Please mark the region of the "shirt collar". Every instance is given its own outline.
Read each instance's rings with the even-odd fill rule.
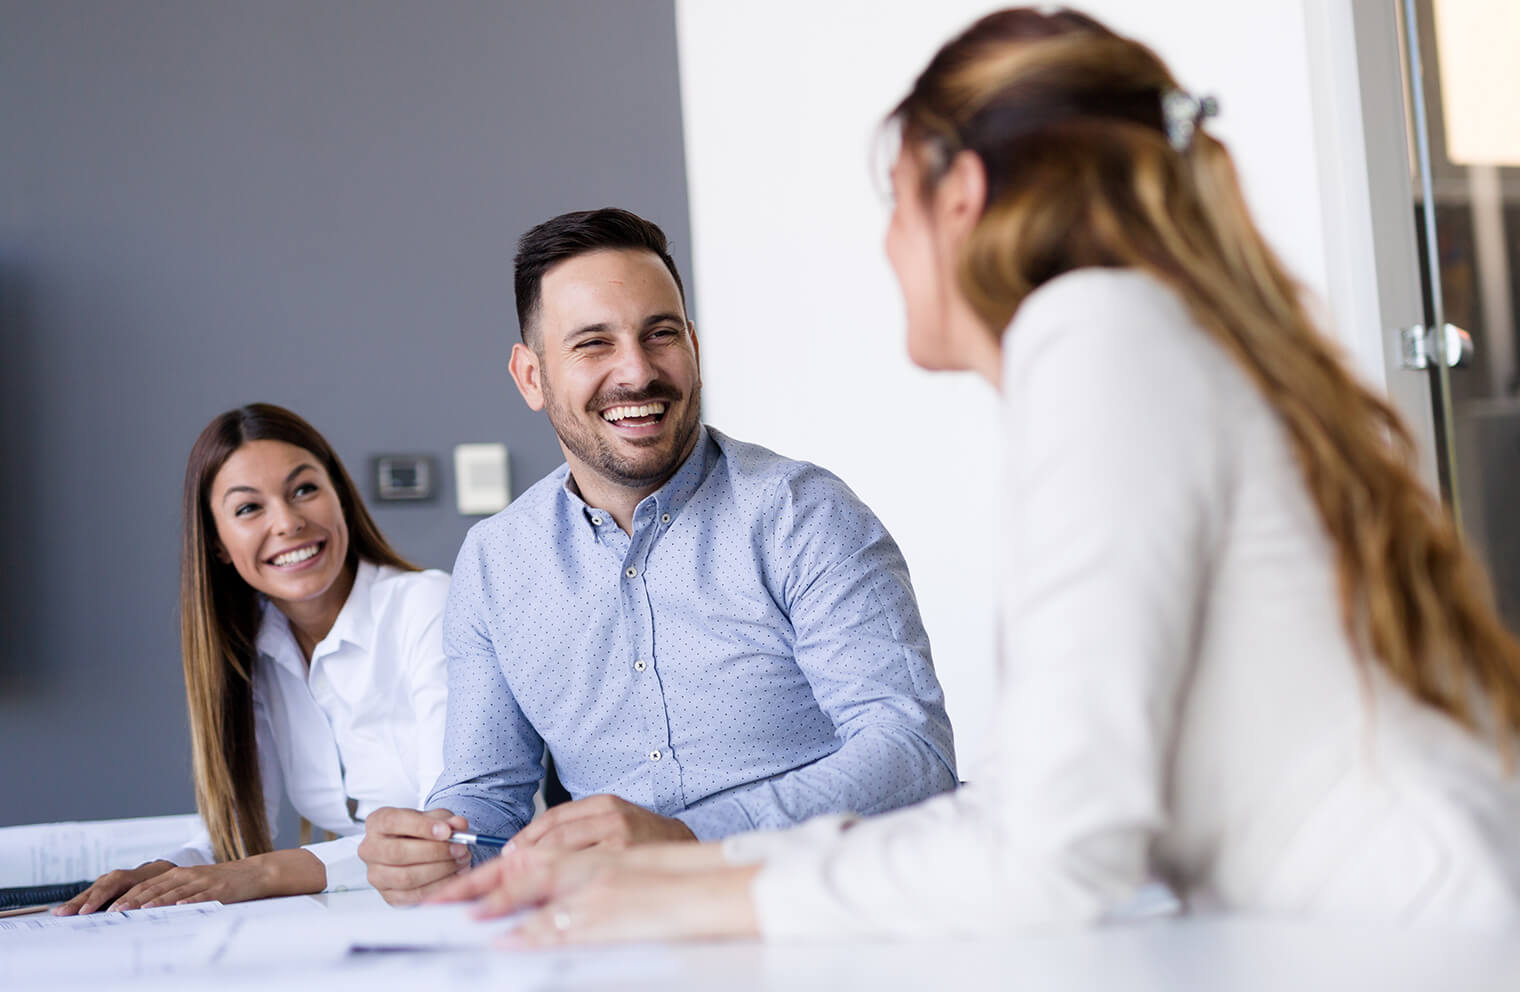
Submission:
[[[371,589],[378,573],[378,565],[359,558],[353,585],[345,603],[328,634],[313,652],[314,658],[326,645],[331,651],[341,643],[346,642],[362,650],[369,650],[373,632],[371,597]]]
[[[345,641],[363,650],[368,650],[373,634],[371,588],[378,574],[378,565],[360,558],[352,588],[329,633],[313,649],[313,663],[319,656],[329,653]],[[256,648],[259,653],[270,657],[283,666],[303,674],[306,667],[287,617],[266,597],[261,595],[262,613],[260,627],[256,639]]]
[[[639,503],[635,510],[635,527],[639,525],[642,515],[648,515],[652,511],[657,518],[667,515],[673,517],[705,481],[720,453],[718,445],[705,425],[699,424],[698,435],[691,453],[666,483]],[[605,510],[591,507],[584,501],[567,466],[562,485],[570,510],[580,515],[595,533],[605,527],[616,527],[611,517]]]

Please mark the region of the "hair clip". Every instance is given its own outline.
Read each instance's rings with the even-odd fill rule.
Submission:
[[[1194,134],[1204,120],[1219,115],[1218,101],[1212,96],[1196,97],[1186,91],[1174,88],[1163,93],[1161,102],[1165,128],[1169,143],[1179,153],[1184,152],[1190,147]]]

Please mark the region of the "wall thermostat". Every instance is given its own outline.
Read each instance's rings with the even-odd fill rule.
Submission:
[[[454,450],[454,463],[458,513],[469,516],[494,514],[505,508],[510,500],[509,464],[507,447],[499,443],[473,443],[457,445]]]
[[[377,500],[382,501],[416,501],[430,499],[434,494],[434,482],[435,474],[432,457],[427,455],[408,455],[396,454],[378,456],[373,459],[375,474]]]

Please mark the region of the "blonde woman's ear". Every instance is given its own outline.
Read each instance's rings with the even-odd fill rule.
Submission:
[[[224,564],[231,564],[231,558],[224,545],[218,540],[214,546],[214,554],[218,561]]]
[[[960,151],[954,158],[936,187],[935,196],[935,208],[938,223],[957,235],[967,233],[974,228],[986,207],[987,179],[985,164],[974,151]]]

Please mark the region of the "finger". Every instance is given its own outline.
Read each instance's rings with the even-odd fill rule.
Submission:
[[[401,867],[412,865],[424,865],[468,859],[469,853],[468,848],[461,844],[451,844],[437,840],[407,838],[394,836],[381,838],[367,836],[360,846],[360,856],[368,865]]]
[[[213,892],[208,889],[190,893],[180,897],[172,902],[165,901],[163,905],[184,905],[202,902],[212,901],[217,898]]]
[[[451,860],[427,865],[400,867],[370,864],[367,874],[370,884],[380,891],[392,905],[410,904],[419,900],[421,891],[426,888],[428,892],[436,891],[440,883],[453,878],[461,867]]]
[[[210,886],[188,886],[159,897],[157,905],[189,905],[193,902],[208,902],[217,898],[216,893]]]
[[[111,907],[111,911],[123,911],[129,909],[141,908],[146,902],[173,888],[186,884],[190,876],[179,870],[173,870],[138,883],[121,895]]]
[[[592,817],[585,817],[562,824],[546,834],[536,846],[544,850],[562,853],[572,852],[599,845],[626,846],[627,834],[622,818],[613,813]]]
[[[428,902],[452,902],[472,900],[480,897],[500,885],[507,868],[508,855],[504,855],[486,862],[475,868],[445,880],[428,898]]]
[[[447,832],[443,832],[441,837],[436,821],[431,829],[434,839],[446,839],[449,834],[458,831],[469,831],[469,825],[466,818],[446,809],[433,809],[425,811],[424,815],[442,823],[447,827]]]
[[[412,887],[380,890],[382,897],[390,906],[410,906],[431,900],[446,885],[454,879],[451,875]]]
[[[468,821],[464,816],[452,813],[447,810],[431,810],[428,815],[435,815],[450,827],[451,832],[468,832],[470,828]]]
[[[119,893],[123,883],[119,881],[113,872],[99,878],[88,888],[53,910],[54,915],[65,916],[90,913]]]
[[[215,889],[220,877],[211,870],[204,870],[183,874],[177,879],[168,881],[141,897],[137,908],[153,908],[173,905],[192,896],[203,893],[208,895]]]
[[[146,898],[141,900],[135,908],[148,909],[174,905],[186,898],[198,892],[204,892],[206,888],[205,882],[193,881],[186,881],[181,884],[163,888]]]
[[[120,897],[129,892],[137,885],[145,884],[136,880],[136,875],[124,871],[119,873],[111,873],[115,876],[107,885],[102,886],[98,898],[92,900],[91,911],[109,911]]]
[[[366,835],[373,836],[407,837],[436,840],[445,840],[454,828],[450,821],[463,819],[450,811],[442,809],[424,812],[416,810],[391,807],[384,807],[377,810],[366,819]]]
[[[540,905],[548,900],[554,889],[555,872],[551,866],[544,864],[524,866],[518,870],[506,873],[501,884],[486,894],[471,915],[477,919],[488,919],[498,917],[531,906]]]
[[[555,915],[566,912],[557,904],[551,904],[526,917],[521,924],[500,938],[498,945],[504,948],[515,949],[541,948],[574,941],[575,925],[573,916],[567,916],[569,926],[562,928],[555,925]]]
[[[108,912],[119,912],[137,908],[139,902],[150,888],[155,892],[159,886],[163,884],[160,880],[152,880],[148,882],[139,883],[120,895],[104,909]]]
[[[512,839],[521,846],[528,847],[539,842],[545,833],[578,819],[608,815],[617,812],[618,806],[624,802],[617,797],[609,794],[600,794],[576,800],[553,807],[538,816]]]
[[[572,818],[578,813],[577,800],[544,810],[512,838],[514,844],[520,847],[530,847],[538,843],[542,836],[567,818]]]

